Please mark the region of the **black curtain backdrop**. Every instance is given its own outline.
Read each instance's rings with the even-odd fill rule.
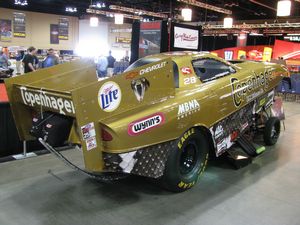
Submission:
[[[140,22],[138,21],[134,21],[132,25],[132,30],[131,47],[131,53],[130,64],[131,64],[137,60],[139,56],[139,44],[140,26]]]
[[[201,49],[201,35],[202,27],[200,26],[195,26],[183,24],[177,23],[172,23],[171,25],[170,42],[170,51],[200,51]],[[198,30],[198,38],[199,36],[198,44],[198,48],[199,49],[195,50],[180,48],[175,48],[174,45],[174,26],[179,27],[191,29]]]
[[[160,52],[167,52],[168,50],[169,39],[168,28],[168,22],[166,21],[162,21],[161,30],[161,47]]]
[[[235,36],[230,35],[228,36],[203,36],[202,39],[202,46],[201,51],[211,51],[226,48],[236,47],[237,39],[237,37]]]

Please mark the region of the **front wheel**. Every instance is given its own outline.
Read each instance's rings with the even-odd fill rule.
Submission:
[[[192,128],[187,131],[178,139],[177,146],[173,149],[171,151],[167,160],[163,177],[162,178],[162,182],[165,188],[172,191],[177,192],[182,192],[193,187],[196,183],[199,177],[203,172],[207,164],[209,149],[209,144],[204,134],[196,128]]]
[[[270,117],[267,121],[265,125],[263,136],[265,144],[270,146],[275,145],[279,137],[280,133],[281,126],[280,121],[277,117]]]

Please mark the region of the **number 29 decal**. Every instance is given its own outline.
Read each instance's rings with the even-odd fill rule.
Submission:
[[[184,85],[187,85],[196,83],[196,77],[187,77],[189,78],[184,78]]]

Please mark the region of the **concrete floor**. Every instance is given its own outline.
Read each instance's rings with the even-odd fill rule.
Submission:
[[[128,225],[169,224],[188,225],[200,224],[209,225],[274,225],[300,225],[300,104],[292,103],[286,103],[286,131],[283,132],[277,145],[258,158],[250,165],[240,170],[234,170],[226,164],[219,163],[209,166],[197,186],[186,192],[179,194],[174,194],[166,192],[145,179],[137,177],[130,177],[124,180],[111,184],[104,184],[88,178],[83,175],[69,169],[51,155],[45,155],[34,158],[0,164],[0,225],[59,225],[63,224],[78,225]],[[73,150],[64,153],[74,161],[80,164],[81,160],[80,152]]]

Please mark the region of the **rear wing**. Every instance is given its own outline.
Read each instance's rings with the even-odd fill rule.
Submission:
[[[47,111],[75,118],[76,128],[71,130],[75,130],[84,150],[87,150],[87,144],[83,134],[80,130],[90,124],[95,124],[95,129],[96,133],[101,135],[101,125],[105,119],[119,119],[118,115],[128,111],[134,111],[141,107],[149,107],[175,95],[175,89],[173,71],[173,66],[171,57],[163,60],[143,66],[117,76],[100,81],[97,81],[95,65],[91,60],[84,60],[76,61],[40,70],[24,75],[5,80],[12,111],[16,124],[19,135],[21,140],[29,140],[34,138],[29,134],[32,124],[32,114]],[[95,159],[97,152],[102,151],[101,145],[97,145],[97,149],[91,157]],[[100,135],[97,135],[97,143],[101,143]],[[89,168],[96,168],[92,166]]]

